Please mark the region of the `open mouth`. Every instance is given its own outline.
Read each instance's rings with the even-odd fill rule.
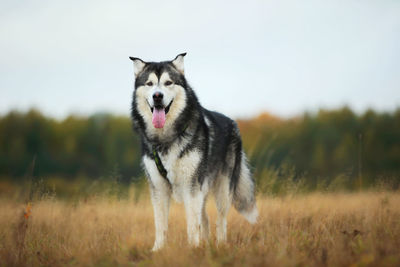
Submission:
[[[167,107],[165,107],[161,105],[156,105],[153,107],[152,108],[149,104],[152,114],[152,123],[155,128],[163,128],[165,124],[166,119],[166,115],[169,111],[172,104],[173,100],[171,100]]]
[[[168,105],[168,106],[164,108],[163,106],[159,105],[152,107],[151,108],[150,104],[149,104],[152,114],[154,110],[154,108],[159,109],[163,109],[165,110],[165,114],[167,114],[169,111],[173,101],[172,99],[171,101]]]

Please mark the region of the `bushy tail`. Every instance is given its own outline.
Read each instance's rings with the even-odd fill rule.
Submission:
[[[233,193],[233,204],[236,210],[240,213],[252,224],[256,223],[258,215],[258,211],[256,206],[255,195],[255,184],[250,171],[247,162],[247,158],[243,152],[240,161],[240,174]]]

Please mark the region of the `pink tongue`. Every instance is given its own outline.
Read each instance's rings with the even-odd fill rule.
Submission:
[[[154,108],[153,113],[152,122],[155,128],[163,128],[165,123],[165,109],[158,109]]]

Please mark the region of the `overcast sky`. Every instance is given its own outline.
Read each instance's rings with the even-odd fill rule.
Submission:
[[[172,60],[178,53],[187,52],[185,63],[186,76],[205,107],[223,112],[236,118],[252,116],[264,110],[285,117],[300,114],[305,110],[314,111],[320,108],[336,108],[346,104],[360,112],[370,107],[380,110],[390,111],[400,106],[400,1],[393,0],[295,1],[159,1],[2,1],[0,5],[0,115],[12,109],[27,110],[33,106],[52,116],[62,119],[72,112],[87,115],[101,110],[129,116],[133,82],[133,64],[127,57],[134,56],[149,61]]]

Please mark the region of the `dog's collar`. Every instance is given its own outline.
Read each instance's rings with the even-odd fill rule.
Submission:
[[[189,125],[189,122],[187,122],[184,126],[182,132],[181,130],[181,134],[183,134],[185,132]]]
[[[160,174],[168,183],[171,187],[171,183],[167,177],[168,173],[163,164],[158,153],[158,152],[154,146],[153,145],[152,152],[152,157],[155,162],[157,168]],[[189,121],[188,123],[186,123],[181,133],[182,134],[185,132],[189,125]]]
[[[162,163],[162,162],[156,149],[154,148],[153,147],[152,156],[152,157],[160,174],[168,183],[171,187],[171,182],[169,180],[167,176],[168,172],[167,171]]]

